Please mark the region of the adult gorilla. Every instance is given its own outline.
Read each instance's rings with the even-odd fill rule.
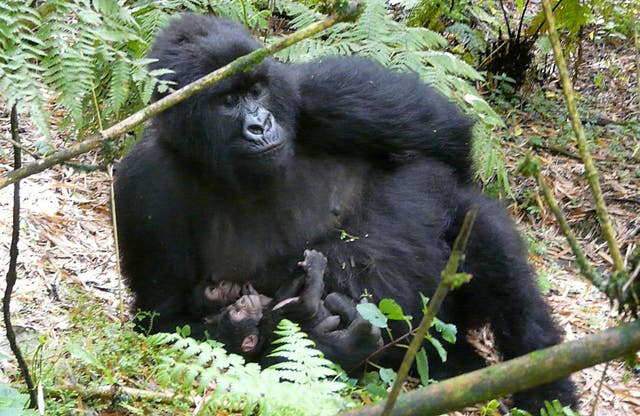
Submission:
[[[412,75],[393,72],[365,59],[328,58],[297,66],[267,61],[251,72],[241,73],[160,114],[117,169],[116,202],[123,270],[136,297],[136,308],[157,312],[152,331],[173,331],[177,325],[190,324],[193,334],[201,337],[207,328],[199,309],[190,304],[195,290],[212,282],[251,282],[258,292],[271,297],[291,284],[299,272],[297,264],[305,247],[323,252],[329,261],[325,275],[325,292],[338,292],[356,299],[366,290],[375,299],[394,298],[417,322],[422,314],[419,294],[432,295],[464,216],[471,205],[480,206],[462,270],[474,275],[471,283],[453,292],[444,303],[439,317],[456,324],[461,333],[489,322],[501,353],[507,359],[557,343],[561,335],[535,285],[522,242],[502,206],[482,196],[469,182],[470,123],[456,108]],[[174,72],[163,77],[180,87],[261,46],[240,25],[212,17],[187,14],[176,20],[157,37],[150,56],[158,60],[150,68],[169,68]],[[349,369],[378,347],[379,339],[368,323],[359,318],[345,329],[318,323],[312,312],[297,317],[328,357]],[[436,357],[430,361],[432,377],[441,378],[485,365],[462,335],[450,349],[446,367]],[[516,405],[530,410],[541,406],[543,398],[557,398],[574,405],[573,385],[566,379],[515,395]],[[392,353],[379,358],[384,365],[398,366],[400,356]],[[358,239],[341,240],[343,230]],[[399,335],[405,329],[401,326],[393,330]]]

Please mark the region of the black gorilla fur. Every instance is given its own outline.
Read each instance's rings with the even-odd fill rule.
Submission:
[[[157,312],[152,331],[173,331],[177,325],[189,324],[194,335],[203,336],[208,327],[190,305],[195,287],[210,282],[251,282],[260,293],[273,296],[300,273],[297,263],[306,247],[326,254],[325,293],[336,292],[357,299],[366,290],[377,300],[393,297],[417,322],[422,314],[419,292],[432,295],[466,211],[475,204],[479,210],[462,269],[473,275],[472,281],[448,296],[439,315],[442,320],[456,324],[461,334],[489,322],[505,360],[558,343],[562,337],[536,287],[522,241],[502,205],[483,196],[470,182],[471,123],[452,104],[418,80],[416,75],[393,72],[365,59],[334,57],[299,65],[284,65],[268,59],[253,71],[237,74],[157,116],[142,139],[123,160],[117,171],[116,202],[123,270],[136,297],[136,308]],[[157,37],[150,56],[158,60],[150,68],[169,68],[175,72],[164,76],[179,88],[261,45],[240,25],[212,17],[187,14],[176,20]],[[303,326],[329,358],[350,369],[377,348],[380,339],[365,320],[341,329],[327,327],[307,316]],[[485,365],[461,335],[444,365],[431,350],[431,376],[440,379]],[[575,404],[574,387],[567,378],[515,395],[515,404],[526,409],[537,409],[545,398],[558,398],[566,404]],[[401,355],[393,353],[378,358],[385,366],[398,366]],[[340,240],[341,229],[358,238],[354,241]]]

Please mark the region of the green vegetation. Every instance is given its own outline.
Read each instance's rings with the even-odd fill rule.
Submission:
[[[83,409],[94,412],[129,412],[133,414],[173,414],[187,412],[195,406],[200,406],[202,415],[215,415],[218,409],[246,414],[281,415],[331,415],[358,404],[346,396],[339,394],[347,388],[346,379],[313,346],[296,324],[285,320],[279,323],[276,343],[281,345],[273,352],[273,356],[284,361],[262,370],[257,364],[246,364],[242,357],[228,354],[220,343],[213,341],[199,342],[177,333],[145,336],[133,331],[131,324],[121,324],[109,317],[100,306],[80,303],[71,313],[73,317],[73,331],[66,332],[64,345],[52,345],[44,338],[35,353],[33,363],[38,383],[44,391],[46,415],[70,415]],[[6,385],[0,388],[0,412],[21,409],[27,397]]]

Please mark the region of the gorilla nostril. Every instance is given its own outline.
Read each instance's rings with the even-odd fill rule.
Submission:
[[[255,135],[261,135],[264,133],[264,129],[262,126],[254,124],[247,127],[247,130],[251,133]]]

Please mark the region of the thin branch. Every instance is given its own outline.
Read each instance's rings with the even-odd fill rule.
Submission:
[[[62,386],[57,386],[49,392],[53,397],[57,396],[56,392],[63,391],[73,391],[77,393],[84,399],[89,399],[95,397],[110,399],[123,394],[134,399],[145,399],[158,401],[168,403],[172,403],[178,400],[185,400],[182,394],[177,394],[171,391],[156,391],[139,389],[131,387],[112,385],[106,385],[94,387],[75,385],[64,385]]]
[[[636,68],[636,92],[637,104],[640,108],[640,36],[638,32],[638,26],[637,22],[640,17],[640,6],[637,6],[637,2],[633,13],[636,15],[635,22],[633,25],[634,31],[635,60]]]
[[[109,164],[107,171],[109,177],[110,195],[113,234],[114,242],[114,248],[116,255],[116,268],[118,284],[118,305],[120,323],[125,322],[125,317],[124,308],[122,276],[121,269],[120,256],[117,219],[115,200],[114,180],[113,171],[113,165]]]
[[[526,0],[526,2],[524,5],[520,18],[518,26],[518,30],[516,36],[516,43],[519,43],[520,38],[521,34],[526,11],[530,0]]]
[[[594,402],[593,402],[591,411],[590,416],[595,416],[599,398],[600,398],[601,392],[610,362],[607,362],[605,365],[601,375],[601,377],[598,383],[598,386],[597,391],[594,397]]]
[[[2,140],[6,141],[11,144],[14,148],[14,149],[17,148],[22,151],[28,154],[35,159],[39,159],[39,155],[38,155],[32,151],[10,137],[6,136],[1,138],[3,139]]]
[[[397,416],[413,415],[430,416],[439,415],[515,392],[529,389],[565,377],[578,370],[633,353],[640,349],[640,319],[636,321],[573,341],[530,353],[526,355],[476,371],[459,376],[409,392],[401,396],[391,414]],[[380,415],[384,404],[378,404],[340,414],[344,416],[367,416]]]
[[[549,36],[554,50],[554,58],[559,71],[566,103],[573,129],[576,134],[576,140],[580,156],[585,167],[586,175],[595,203],[598,218],[614,264],[614,270],[623,271],[625,266],[606,205],[600,185],[597,168],[594,163],[588,148],[588,144],[578,112],[572,87],[566,64],[555,25],[555,21],[549,0],[542,0],[543,8],[547,24]]]
[[[256,66],[268,57],[292,45],[316,34],[340,22],[353,20],[357,18],[362,9],[361,3],[350,4],[342,10],[331,15],[326,18],[277,41],[265,47],[261,48],[241,57],[155,102],[126,118],[126,119],[90,138],[23,167],[4,174],[0,176],[0,189],[41,171],[99,147],[108,139],[112,139],[125,133],[159,113],[179,103],[200,92],[223,79]]]
[[[509,39],[512,39],[513,35],[510,28],[509,21],[505,6],[504,7],[503,0],[499,0],[499,1],[502,11],[505,21],[505,23]]]
[[[587,259],[569,225],[566,219],[546,181],[542,173],[538,171],[535,178],[544,198],[545,202],[553,214],[575,257],[580,273],[602,291],[606,290],[606,283],[600,274],[589,264]]]
[[[24,152],[34,158],[32,159],[39,160],[43,157],[29,149],[20,143],[15,142],[14,140],[9,137],[1,137],[1,139],[10,143],[15,147],[19,148]],[[74,169],[89,172],[93,172],[102,168],[99,166],[80,164],[82,163],[63,162],[64,165],[70,167]]]
[[[382,412],[382,416],[386,416],[390,414],[395,404],[403,384],[414,361],[416,354],[421,347],[435,316],[439,310],[445,297],[451,289],[453,289],[457,280],[456,275],[459,264],[463,258],[470,235],[478,210],[478,206],[472,206],[466,215],[463,224],[455,241],[448,261],[442,273],[441,280],[433,296],[428,305],[427,312],[422,319],[414,337],[411,342],[398,371],[397,376],[384,408]]]
[[[13,213],[12,236],[10,248],[10,259],[9,266],[6,277],[6,286],[3,299],[3,315],[7,338],[11,349],[16,358],[21,373],[24,379],[28,389],[30,400],[29,408],[37,408],[37,394],[33,380],[29,372],[28,366],[22,354],[20,347],[17,342],[16,337],[11,320],[10,309],[11,296],[17,279],[17,260],[19,252],[18,247],[20,223],[20,184],[16,182],[14,186],[13,205]],[[17,103],[13,105],[11,112],[10,120],[12,141],[19,145],[20,141],[18,132]],[[14,168],[19,169],[21,165],[21,146],[14,146]]]
[[[547,21],[546,18],[546,16],[536,29],[533,34],[534,39],[535,37],[544,26]],[[555,11],[559,6],[562,2],[562,0],[558,0],[558,1],[555,5],[552,10]]]

